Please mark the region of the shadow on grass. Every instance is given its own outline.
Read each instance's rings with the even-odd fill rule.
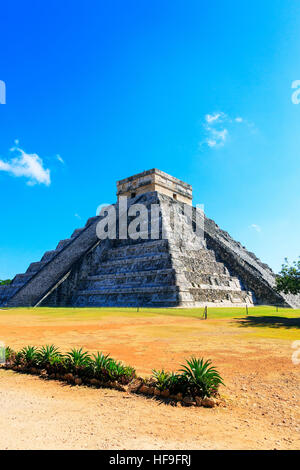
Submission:
[[[241,319],[235,318],[236,322],[242,327],[260,327],[281,328],[300,328],[300,318],[291,318],[276,316],[248,316]]]

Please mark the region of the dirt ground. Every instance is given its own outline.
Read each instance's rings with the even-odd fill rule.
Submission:
[[[150,375],[153,368],[177,369],[186,357],[193,355],[210,358],[221,373],[227,386],[220,389],[227,402],[227,406],[212,409],[171,406],[155,400],[110,390],[71,386],[9,371],[0,370],[0,449],[246,449],[300,449],[300,365],[293,365],[291,342],[300,338],[299,320],[282,317],[226,317],[202,321],[197,318],[142,313],[103,315],[51,315],[41,312],[0,312],[0,340],[16,349],[24,345],[54,343],[64,351],[72,347],[84,346],[89,351],[101,350],[136,367],[138,373]]]

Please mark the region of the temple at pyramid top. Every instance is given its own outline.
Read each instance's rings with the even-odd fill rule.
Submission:
[[[140,194],[153,191],[166,195],[181,202],[192,205],[192,186],[158,169],[154,168],[118,181],[117,182],[117,196],[125,196],[131,198],[133,198]]]

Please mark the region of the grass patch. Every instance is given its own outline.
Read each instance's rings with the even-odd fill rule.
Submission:
[[[30,315],[38,317],[41,319],[51,320],[51,318],[60,319],[85,320],[97,320],[108,317],[129,317],[127,318],[154,316],[160,315],[167,316],[191,318],[202,318],[204,310],[204,308],[156,308],[122,308],[117,307],[111,308],[85,308],[59,307],[55,308],[49,307],[39,307],[35,308],[29,307],[20,307],[0,310],[0,316],[9,313],[12,315],[19,315],[23,316]],[[300,315],[300,309],[278,308],[278,312],[274,306],[260,306],[258,307],[252,307],[248,309],[249,317],[256,316],[269,316],[280,317],[284,315],[287,318],[294,318]],[[239,307],[208,307],[208,319],[219,319],[226,318],[245,317],[247,309]]]

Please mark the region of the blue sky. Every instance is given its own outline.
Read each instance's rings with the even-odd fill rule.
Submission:
[[[1,52],[0,77],[6,84],[6,105],[0,105],[0,191],[1,197],[0,280],[25,271],[31,261],[39,260],[45,251],[55,248],[59,240],[70,236],[74,229],[85,224],[87,218],[94,215],[99,204],[115,202],[115,181],[146,169],[157,167],[193,185],[195,203],[205,204],[205,213],[277,272],[286,255],[291,261],[299,256],[300,105],[292,104],[292,82],[300,78],[300,3],[295,0],[191,1],[70,1],[34,2],[6,1],[1,4],[0,29]]]

